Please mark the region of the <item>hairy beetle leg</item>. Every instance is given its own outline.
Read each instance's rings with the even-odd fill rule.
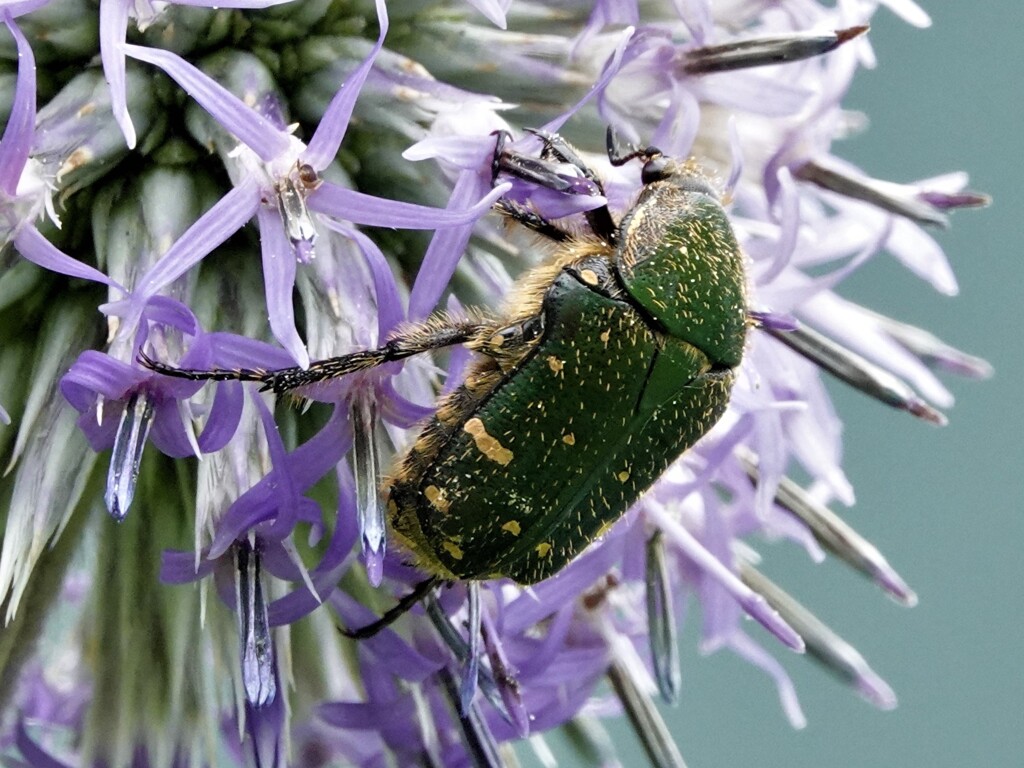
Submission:
[[[311,363],[308,369],[293,367],[275,370],[259,369],[198,369],[178,368],[154,360],[141,351],[138,359],[143,366],[164,375],[196,381],[221,381],[232,380],[260,382],[263,390],[271,390],[278,394],[411,357],[424,352],[474,341],[481,338],[489,338],[496,330],[494,322],[475,319],[457,319],[441,316],[416,325],[406,326],[381,347],[352,353]]]
[[[544,321],[543,314],[538,314],[521,322],[510,325],[495,328],[491,333],[481,335],[475,342],[470,344],[470,348],[489,356],[499,358],[518,353],[525,347],[536,341],[544,331]]]
[[[558,165],[552,162],[524,155],[503,148],[496,162],[499,172],[504,172],[520,179],[557,192],[572,193],[581,189],[580,184],[559,171]]]
[[[196,381],[223,381],[232,380],[243,381],[266,382],[268,377],[278,372],[260,368],[250,369],[243,368],[229,369],[198,369],[178,368],[156,360],[148,356],[143,350],[138,353],[138,360],[144,367],[162,375]]]

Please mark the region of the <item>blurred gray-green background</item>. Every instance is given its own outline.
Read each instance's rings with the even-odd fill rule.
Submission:
[[[948,427],[937,429],[838,387],[832,388],[846,424],[846,468],[859,500],[846,518],[877,544],[920,595],[919,606],[905,610],[834,562],[815,566],[791,545],[762,546],[766,570],[841,632],[895,688],[901,704],[894,712],[878,712],[799,657],[782,658],[796,683],[810,725],[799,733],[788,728],[769,680],[726,652],[703,658],[696,653],[696,624],[684,636],[684,697],[677,708],[665,711],[690,768],[801,766],[939,768],[1024,766],[1024,404],[1024,193],[1024,45],[1024,2],[1005,0],[923,3],[934,22],[928,30],[913,29],[882,8],[870,33],[880,66],[859,76],[845,104],[870,115],[869,130],[833,149],[875,176],[906,182],[957,169],[969,170],[973,187],[994,196],[990,209],[954,213],[949,231],[936,233],[961,281],[959,297],[941,297],[886,257],[872,261],[840,290],[846,296],[932,330],[949,342],[991,361],[996,375],[985,383],[946,378],[957,399]]]
[[[916,30],[881,8],[870,33],[880,66],[859,76],[845,104],[870,115],[868,131],[833,148],[874,176],[907,182],[955,169],[969,170],[973,187],[994,196],[990,209],[954,213],[950,230],[936,233],[960,279],[959,297],[941,297],[885,256],[873,260],[839,290],[843,295],[929,329],[956,346],[991,361],[995,377],[983,382],[944,378],[958,399],[946,428],[936,428],[838,387],[831,388],[846,425],[846,468],[859,500],[845,517],[878,545],[920,596],[919,606],[906,610],[836,563],[814,564],[792,545],[758,544],[765,557],[764,570],[802,600],[857,647],[898,693],[898,709],[878,712],[808,661],[784,652],[753,623],[749,631],[781,658],[794,680],[810,725],[800,732],[787,726],[769,678],[725,651],[705,658],[696,652],[698,622],[692,614],[683,638],[684,692],[679,706],[663,709],[690,768],[827,766],[831,768],[951,768],[1024,766],[1024,301],[1024,254],[1024,160],[1024,4],[1016,0],[921,2],[934,19],[931,29]],[[612,724],[617,743],[633,742],[625,724]],[[638,748],[629,763],[644,764]]]

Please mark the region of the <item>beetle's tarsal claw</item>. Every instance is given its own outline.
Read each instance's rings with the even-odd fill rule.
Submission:
[[[386,541],[386,523],[384,509],[379,497],[380,473],[380,457],[376,438],[377,416],[376,404],[371,397],[358,397],[352,405],[353,432],[353,460],[357,502],[357,513],[363,551],[370,583],[376,587],[381,583]]]
[[[650,697],[643,691],[624,664],[618,660],[613,660],[606,673],[613,690],[620,701],[631,725],[639,738],[653,766],[660,768],[685,768],[685,763],[664,721]]]
[[[874,581],[902,605],[913,606],[918,600],[915,593],[874,545],[863,537],[830,508],[820,502],[793,480],[785,476],[780,479],[775,492],[775,503],[792,514],[805,524],[822,548],[842,560],[855,570]],[[758,457],[748,450],[741,447],[736,449],[735,454],[752,482],[759,483]]]
[[[609,126],[606,135],[606,149],[610,163],[617,167],[638,158],[642,159],[646,162],[662,154],[661,150],[651,146],[638,148],[628,142],[623,146],[614,127]]]
[[[248,702],[255,707],[261,707],[273,701],[276,694],[276,681],[273,644],[261,579],[260,555],[258,549],[246,540],[235,546],[236,572],[236,597],[241,647],[241,665],[243,682]]]
[[[608,125],[606,132],[606,152],[613,165],[618,165],[617,159],[623,155],[621,140],[618,133],[612,125]],[[631,151],[633,147],[627,147],[627,151]]]
[[[144,393],[134,393],[124,407],[116,434],[110,461],[104,498],[108,510],[112,517],[119,522],[124,519],[134,497],[143,451],[155,413],[148,396]]]
[[[498,176],[502,169],[501,160],[505,150],[505,146],[511,139],[511,135],[509,131],[505,130],[497,130],[492,133],[495,137],[495,149],[491,165],[491,182],[492,186],[496,185]]]
[[[945,415],[925,402],[906,384],[900,379],[845,347],[804,325],[792,331],[781,332],[766,328],[765,331],[791,349],[851,386],[892,407],[902,410],[939,426],[944,426],[947,422]]]
[[[677,703],[681,682],[679,651],[676,633],[676,625],[668,569],[665,557],[664,535],[657,530],[647,541],[645,581],[648,627],[652,664],[659,692],[664,700],[671,705]]]
[[[860,653],[804,606],[748,563],[740,562],[740,573],[742,580],[753,590],[762,595],[775,610],[804,638],[807,653],[841,680],[855,689],[861,696],[880,709],[887,710],[896,707],[896,697],[890,686],[872,669]]]
[[[828,33],[800,33],[735,41],[717,45],[698,47],[687,52],[684,68],[688,74],[706,74],[797,61],[827,53],[867,32],[868,26],[856,26]]]
[[[249,369],[245,368],[227,369],[223,368],[199,369],[178,368],[153,359],[140,349],[136,360],[144,367],[162,375],[194,381],[245,381],[262,383],[261,391],[276,389],[276,382],[282,373],[286,373],[293,369],[285,369],[281,371],[271,371],[257,368]]]

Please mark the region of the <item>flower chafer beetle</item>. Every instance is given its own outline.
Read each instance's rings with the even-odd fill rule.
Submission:
[[[621,153],[610,131],[607,151],[614,166],[641,159],[643,187],[635,203],[617,224],[606,206],[585,213],[588,232],[572,232],[509,199],[498,202],[499,212],[556,244],[551,258],[521,278],[504,311],[495,319],[454,320],[443,316],[401,330],[382,347],[316,362],[305,370],[181,370],[143,358],[148,367],[169,375],[201,380],[250,379],[279,394],[445,346],[465,344],[477,353],[462,384],[442,400],[410,448],[399,459],[383,489],[393,537],[432,578],[402,603],[406,605],[438,581],[506,578],[529,585],[554,574],[615,523],[673,462],[716,423],[726,409],[748,329],[744,258],[716,192],[694,163],[671,159],[652,147]],[[493,169],[548,188],[564,189],[566,164],[603,191],[600,181],[569,145],[556,135],[539,133],[545,145],[540,160],[505,149],[505,136],[499,136]]]

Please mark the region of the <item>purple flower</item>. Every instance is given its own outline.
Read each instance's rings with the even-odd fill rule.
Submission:
[[[318,227],[310,212],[327,217],[338,216],[358,224],[422,229],[468,225],[485,212],[501,190],[496,190],[475,205],[461,211],[436,211],[419,206],[374,198],[321,179],[319,175],[338,152],[360,89],[388,30],[384,0],[378,0],[379,39],[371,54],[341,85],[307,146],[293,136],[286,128],[252,108],[187,61],[168,51],[125,44],[124,51],[131,57],[160,67],[194,98],[230,136],[231,145],[220,147],[233,162],[228,166],[233,175],[233,189],[202,217],[142,278],[129,304],[109,306],[107,312],[124,315],[132,327],[146,301],[188,270],[256,214],[260,229],[267,306],[273,333],[301,367],[308,367],[309,357],[297,334],[291,298],[295,277],[295,260],[311,260]]]
[[[148,438],[166,455],[177,458],[219,451],[234,434],[241,410],[239,385],[223,386],[205,414],[205,426],[199,434],[194,434],[189,399],[198,388],[186,382],[174,382],[108,354],[86,350],[61,380],[61,389],[68,402],[81,414],[78,424],[95,451],[113,448],[105,497],[107,509],[116,520],[124,519],[133,498],[144,446]],[[199,332],[195,318],[185,306],[164,297],[156,297],[142,316],[143,327],[154,323],[159,329],[153,336],[172,329],[193,337]],[[128,360],[133,361],[146,340],[147,333],[131,345]]]
[[[42,6],[45,0],[17,4],[3,11],[4,22],[16,41],[18,54],[18,72],[14,101],[0,144],[0,208],[4,217],[0,224],[4,243],[11,242],[23,257],[42,267],[68,276],[98,281],[116,287],[121,287],[94,268],[79,262],[56,248],[43,237],[34,222],[46,212],[57,227],[61,226],[52,202],[52,178],[48,178],[31,156],[36,116],[36,66],[30,45],[15,23],[14,17]]]

